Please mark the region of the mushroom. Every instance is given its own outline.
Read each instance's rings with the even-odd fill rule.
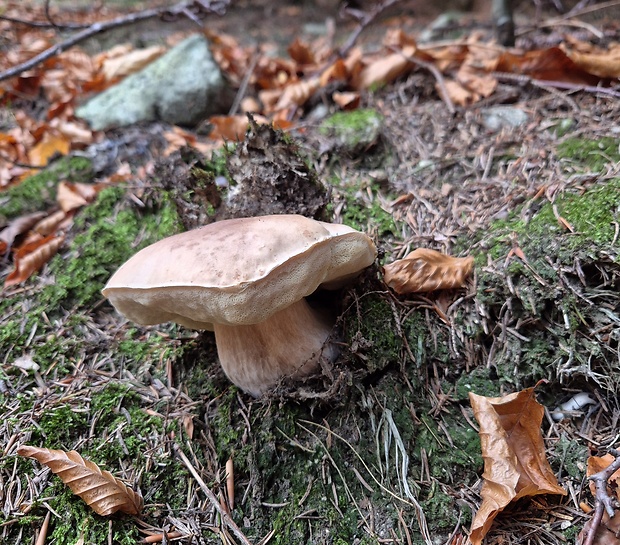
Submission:
[[[274,215],[220,221],[164,239],[143,249],[122,265],[105,286],[103,293],[117,310],[131,320],[143,325],[172,321],[190,328],[214,331],[220,363],[229,379],[243,390],[258,397],[285,377],[299,378],[317,370],[321,356],[333,361],[337,354],[335,346],[328,342],[334,323],[304,299],[319,288],[337,289],[374,262],[377,249],[368,236],[347,226],[316,221],[299,215]]]

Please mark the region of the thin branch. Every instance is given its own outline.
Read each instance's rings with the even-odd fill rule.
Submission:
[[[589,93],[598,93],[616,98],[620,98],[620,91],[614,88],[605,87],[568,82],[560,81],[535,79],[523,74],[518,74],[502,72],[492,72],[491,74],[500,81],[515,82],[524,85],[528,84],[545,89],[546,87],[571,91],[583,91]]]
[[[613,500],[607,490],[608,480],[620,467],[620,451],[612,449],[608,452],[617,458],[606,468],[588,478],[595,483],[595,512],[593,517],[583,545],[592,545],[594,541],[605,510],[611,519],[615,513]]]
[[[191,12],[195,15],[196,11],[221,15],[225,12],[230,0],[200,0],[189,2],[183,2],[169,8],[167,7],[153,8],[119,17],[106,21],[94,23],[71,37],[54,45],[32,58],[5,71],[0,74],[0,81],[8,79],[26,71],[97,34],[116,28],[130,25],[153,18],[167,16],[177,17]]]
[[[77,30],[89,27],[89,24],[81,23],[52,23],[48,21],[33,21],[25,20],[20,18],[3,15],[0,15],[0,20],[23,25],[35,28],[54,28],[62,30]]]
[[[432,63],[423,60],[413,56],[406,55],[400,50],[394,47],[390,47],[391,50],[402,55],[407,61],[417,65],[425,69],[431,73],[435,79],[437,84],[440,96],[445,103],[450,113],[453,114],[457,111],[449,95],[443,76],[438,68]]]
[[[360,17],[358,25],[355,29],[349,36],[345,43],[339,48],[338,53],[339,57],[344,57],[355,44],[360,35],[367,26],[379,15],[388,8],[400,2],[400,0],[384,0],[378,4],[371,10],[365,13]]]
[[[221,505],[218,499],[212,491],[208,487],[204,481],[200,476],[189,460],[177,444],[174,442],[173,447],[174,451],[190,472],[210,502],[220,515],[223,522],[235,535],[244,545],[252,545],[248,538],[244,535],[231,517]]]

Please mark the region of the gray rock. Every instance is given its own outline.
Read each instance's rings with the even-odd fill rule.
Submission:
[[[188,38],[142,70],[129,76],[119,83],[98,95],[77,109],[76,115],[87,121],[94,130],[102,130],[113,127],[125,126],[139,122],[159,120],[178,125],[193,126],[209,115],[226,112],[232,100],[232,93],[211,54],[207,39],[200,35],[195,35]]]
[[[485,127],[492,131],[497,131],[501,129],[508,129],[520,127],[528,121],[529,117],[527,113],[517,107],[507,106],[495,106],[482,110],[482,121]]]

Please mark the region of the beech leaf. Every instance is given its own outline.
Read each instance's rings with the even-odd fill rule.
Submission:
[[[7,250],[13,246],[14,242],[17,237],[26,233],[41,220],[46,216],[46,212],[36,212],[28,214],[13,219],[6,227],[0,231],[0,243],[0,254],[3,254]]]
[[[529,388],[503,397],[491,398],[471,393],[469,395],[474,414],[480,426],[479,432],[484,463],[483,483],[481,493],[482,503],[473,520],[470,535],[471,545],[480,545],[496,516],[511,502],[524,497],[548,493],[566,495],[566,491],[558,484],[555,476],[546,458],[544,444],[540,428],[545,410],[534,398],[534,388]]]
[[[461,287],[473,269],[474,257],[459,258],[446,255],[434,250],[423,248],[418,248],[402,259],[389,264],[383,267],[384,279],[387,285],[399,294],[433,291],[439,289],[449,289]]]
[[[107,516],[119,511],[131,515],[139,515],[143,506],[143,500],[141,496],[107,471],[103,471],[94,463],[84,459],[75,451],[64,451],[23,445],[18,448],[17,453],[21,456],[32,458],[47,466],[78,496],[99,515]]]
[[[53,257],[64,242],[64,236],[58,236],[50,235],[46,237],[41,237],[37,234],[37,239],[31,242],[28,242],[15,251],[14,256],[14,263],[15,269],[7,276],[4,286],[9,287],[20,283],[29,278],[32,274],[38,270]]]
[[[614,456],[608,453],[601,457],[593,456],[588,457],[587,463],[586,476],[589,477],[604,470],[615,460]],[[620,500],[620,469],[612,474],[607,480],[608,486],[610,493]],[[589,486],[592,494],[596,497],[595,483],[591,480]]]

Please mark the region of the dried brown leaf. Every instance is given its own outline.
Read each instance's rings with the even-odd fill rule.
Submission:
[[[395,291],[400,294],[432,291],[438,289],[449,289],[461,287],[473,269],[474,257],[459,258],[446,255],[434,250],[422,248],[418,248],[402,259],[384,266],[383,271],[386,284]]]
[[[29,163],[34,166],[46,166],[49,160],[57,154],[66,155],[70,150],[71,142],[61,135],[54,135],[49,133],[45,133],[42,139],[28,152]]]
[[[0,245],[0,255],[13,246],[15,239],[19,236],[27,232],[43,218],[46,216],[46,212],[36,212],[21,216],[12,220],[5,228],[0,231],[0,240],[3,244]]]
[[[402,52],[395,53],[383,56],[371,63],[363,69],[357,78],[354,84],[357,89],[366,89],[372,86],[389,83],[408,72],[414,66],[407,58],[415,56],[417,49],[412,45],[408,45],[403,48]]]
[[[544,444],[540,428],[545,409],[536,401],[533,387],[499,398],[490,398],[471,393],[469,395],[474,414],[480,426],[479,432],[484,463],[483,483],[481,493],[482,503],[473,520],[469,539],[473,545],[480,545],[496,516],[511,502],[524,497],[548,493],[565,495],[566,491],[560,487],[546,458]]]
[[[125,77],[140,70],[153,61],[165,53],[166,49],[162,46],[152,46],[147,48],[123,52],[123,53],[116,56],[106,58],[102,64],[102,72],[107,81]]]
[[[31,275],[42,267],[58,250],[64,241],[65,236],[57,236],[51,235],[47,237],[41,237],[37,235],[36,239],[21,246],[15,251],[14,258],[14,264],[15,268],[7,277],[4,284],[5,288],[18,284],[28,279]]]
[[[130,488],[107,471],[103,471],[94,463],[84,459],[74,450],[67,452],[60,450],[56,450],[23,445],[18,448],[17,453],[21,456],[33,458],[50,468],[71,490],[75,494],[82,498],[98,515],[107,516],[119,511],[131,515],[139,515],[143,505],[143,501],[141,495]]]
[[[42,236],[47,236],[53,233],[58,229],[63,227],[71,223],[72,219],[69,215],[62,210],[57,210],[57,211],[49,215],[42,219],[33,226],[32,230]]]
[[[612,518],[610,518],[607,512],[604,512],[600,524],[597,529],[592,545],[620,545],[620,517],[618,513]],[[578,535],[576,541],[576,545],[582,545],[584,544],[592,526],[594,518],[590,518],[585,524],[582,530]]]
[[[58,184],[57,195],[57,201],[61,208],[66,213],[81,207],[93,201],[101,188],[95,185],[62,181]]]
[[[275,106],[275,110],[280,110],[303,105],[320,87],[320,81],[319,77],[313,77],[307,80],[304,80],[287,85]]]
[[[572,60],[559,47],[552,47],[547,49],[530,51],[520,54],[516,54],[506,51],[499,57],[495,70],[499,72],[507,72],[527,75],[532,78],[547,81],[556,81],[569,82],[579,84],[596,85],[600,79],[580,67]]]
[[[614,456],[608,453],[601,457],[594,456],[590,456],[587,461],[586,475],[589,477],[604,470],[615,460]],[[607,483],[613,496],[614,494],[620,501],[620,470],[617,470],[608,478]],[[591,481],[589,486],[592,494],[596,497],[595,483]]]

